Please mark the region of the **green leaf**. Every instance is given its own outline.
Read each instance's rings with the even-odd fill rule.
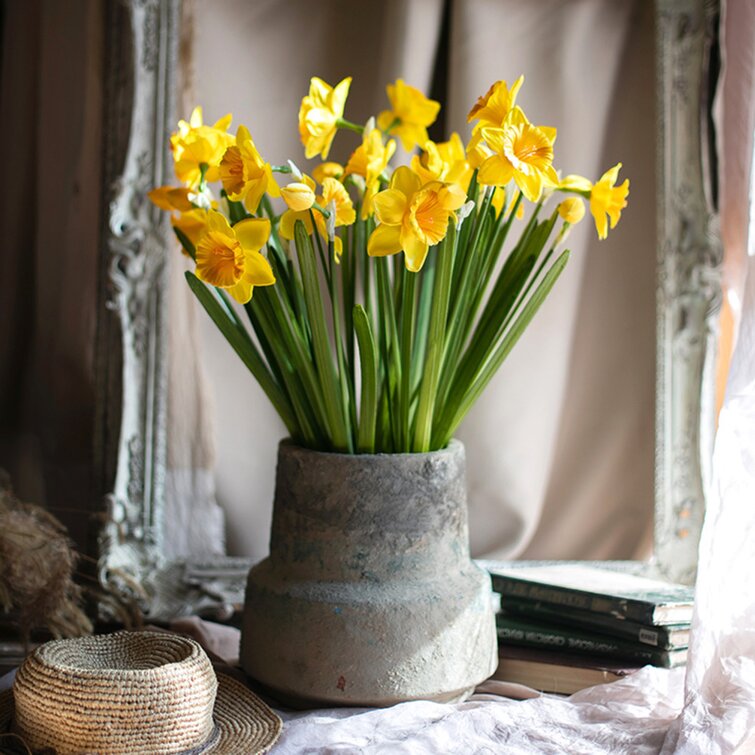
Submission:
[[[312,343],[319,382],[327,416],[330,439],[335,450],[345,452],[354,452],[350,445],[350,434],[347,430],[345,418],[343,414],[336,371],[334,365],[325,321],[314,250],[310,239],[302,222],[297,220],[294,231],[296,249],[301,272],[305,303],[312,335]]]
[[[450,440],[459,425],[474,404],[520,338],[559,278],[569,259],[570,254],[567,249],[556,260],[544,276],[487,361],[480,368],[472,383],[467,389],[452,414],[437,431],[434,442],[445,444]]]
[[[298,435],[298,430],[291,407],[269,371],[267,366],[248,335],[240,332],[238,326],[208,287],[191,272],[187,271],[185,276],[189,286],[215,324],[258,382],[292,435]]]
[[[196,259],[196,255],[195,246],[181,230],[172,225],[174,233],[181,244],[183,248],[190,257],[194,260]]]
[[[361,374],[361,392],[357,449],[359,453],[375,453],[375,434],[377,418],[378,354],[376,344],[371,329],[369,319],[364,308],[360,305],[355,305],[353,312],[353,321],[359,350]]]
[[[413,452],[428,452],[430,448],[437,384],[444,351],[451,278],[453,267],[456,237],[455,224],[453,218],[449,223],[447,234],[438,247],[438,258],[434,284],[432,313],[428,334],[427,354],[425,361],[425,370],[421,384],[413,448]]]

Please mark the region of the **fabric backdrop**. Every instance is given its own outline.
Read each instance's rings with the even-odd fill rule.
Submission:
[[[493,81],[526,75],[519,101],[534,122],[557,126],[556,166],[595,179],[621,159],[631,183],[630,203],[618,228],[599,244],[589,218],[571,233],[572,262],[548,301],[458,433],[467,446],[471,541],[474,555],[597,559],[647,556],[652,525],[655,326],[654,73],[652,4],[598,0],[540,0],[536,3],[474,0],[449,3],[447,34],[443,34],[444,2],[423,0],[352,3],[346,0],[292,1],[194,0],[194,80],[191,94],[211,121],[231,110],[235,122],[248,125],[260,150],[274,164],[290,157],[306,169],[297,129],[298,106],[313,74],[333,83],[350,74],[354,77],[345,115],[359,123],[386,106],[384,85],[400,77],[428,93],[440,66],[438,98],[445,103],[445,136],[456,130],[467,139],[466,112]],[[229,550],[261,558],[267,554],[276,442],[285,432],[264,395],[206,317],[199,316],[201,358],[208,377],[215,427],[217,497],[226,512]],[[336,140],[332,157],[344,160],[356,145],[355,136],[342,132]],[[173,436],[173,444],[195,444],[196,435]]]

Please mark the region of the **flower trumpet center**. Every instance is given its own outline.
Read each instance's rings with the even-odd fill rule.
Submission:
[[[446,233],[449,216],[449,211],[441,204],[437,191],[424,189],[415,194],[410,205],[408,219],[410,227],[417,236],[430,245],[434,245],[443,239]]]
[[[209,232],[199,243],[196,250],[197,267],[202,269],[202,278],[212,285],[220,287],[231,287],[241,279],[244,269],[244,253],[239,241],[215,232]]]
[[[222,159],[220,166],[220,174],[223,185],[227,192],[231,194],[239,194],[243,191],[244,185],[244,164],[241,153],[238,147],[232,146],[227,149]]]
[[[524,126],[511,129],[504,139],[503,153],[515,169],[525,175],[531,175],[535,170],[539,170],[551,164],[553,159],[553,149],[552,145],[545,135],[538,129]]]

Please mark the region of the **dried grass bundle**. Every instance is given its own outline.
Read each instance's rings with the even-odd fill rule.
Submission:
[[[71,580],[77,559],[64,527],[53,515],[39,506],[20,502],[12,492],[7,474],[0,470],[0,610],[17,614],[21,635],[25,641],[33,629],[46,628],[56,637],[80,636],[92,632],[92,624],[79,606],[80,588]]]

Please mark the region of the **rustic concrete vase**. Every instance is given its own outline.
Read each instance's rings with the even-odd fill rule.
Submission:
[[[414,699],[449,701],[463,699],[475,686],[493,673],[497,663],[497,645],[489,576],[473,564],[469,557],[464,447],[454,440],[445,450],[422,454],[350,455],[314,452],[283,441],[279,448],[270,555],[249,572],[242,631],[241,660],[244,670],[282,701],[300,707],[337,705],[383,706]]]

